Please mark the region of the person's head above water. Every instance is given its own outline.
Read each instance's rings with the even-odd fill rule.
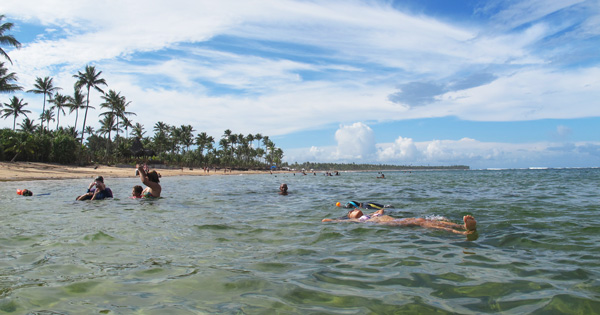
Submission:
[[[23,190],[18,189],[17,192],[18,195],[27,196],[33,196],[33,194],[30,190],[26,189],[21,189]]]
[[[358,209],[354,209],[354,210],[349,211],[347,215],[349,219],[358,219],[364,215],[362,211]]]
[[[287,192],[288,188],[287,184],[283,183],[279,186],[281,187],[279,188],[281,192]]]
[[[97,176],[95,179],[96,182],[104,183],[103,177],[101,176]]]
[[[142,197],[143,187],[139,185],[135,185],[137,186],[134,186],[132,192],[132,196],[136,198],[140,198]]]

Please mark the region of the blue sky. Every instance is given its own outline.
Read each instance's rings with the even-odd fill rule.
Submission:
[[[0,13],[16,25],[11,32],[24,46],[19,50],[7,49],[14,63],[9,70],[16,72],[24,89],[31,89],[36,77],[52,76],[64,94],[72,94],[73,75],[90,63],[100,69],[110,88],[127,97],[134,122],[143,123],[149,136],[157,120],[172,125],[192,124],[197,133],[203,131],[218,139],[226,128],[236,133],[268,135],[285,153],[285,161],[380,163],[407,165],[468,165],[475,168],[569,167],[600,167],[600,2],[575,0],[475,1],[287,1],[144,1],[65,1],[2,0]],[[29,116],[38,120],[42,102],[38,95],[20,93],[33,113]],[[97,129],[99,111],[90,110],[88,122]],[[60,118],[63,125],[74,125],[73,115]],[[92,93],[92,106],[100,104],[99,93]],[[12,120],[1,120],[0,127],[12,127]],[[0,95],[0,102],[7,102],[9,95]]]

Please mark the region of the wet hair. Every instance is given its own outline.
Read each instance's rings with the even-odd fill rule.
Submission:
[[[153,170],[149,172],[148,171],[147,175],[150,181],[158,183],[160,182],[159,179],[160,175],[154,170]]]
[[[22,195],[25,196],[33,196],[33,194],[30,190],[26,189],[25,188],[22,192]]]
[[[287,184],[284,183],[280,185],[280,190],[285,191],[289,190],[288,189],[288,188]]]
[[[136,194],[141,195],[143,191],[143,187],[139,185],[135,185],[133,188]]]
[[[103,183],[104,183],[103,177],[101,176],[99,176],[95,178],[95,181],[99,181]]]

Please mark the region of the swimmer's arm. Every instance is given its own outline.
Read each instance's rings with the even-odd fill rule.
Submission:
[[[160,188],[159,184],[154,182],[150,181],[145,170],[144,171],[144,166],[140,165],[137,165],[139,176],[143,184],[149,187],[154,190],[159,190]]]
[[[96,197],[98,193],[100,190],[98,188],[97,186],[97,188],[94,192],[91,199],[89,200],[96,200]]]

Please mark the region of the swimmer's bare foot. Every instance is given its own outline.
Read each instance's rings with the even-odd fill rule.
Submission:
[[[331,222],[334,220],[330,219],[326,219],[328,218],[324,219],[323,218],[322,222]]]
[[[474,217],[470,215],[467,215],[463,217],[463,220],[465,224],[465,229],[468,231],[472,231],[476,230],[476,221]]]

